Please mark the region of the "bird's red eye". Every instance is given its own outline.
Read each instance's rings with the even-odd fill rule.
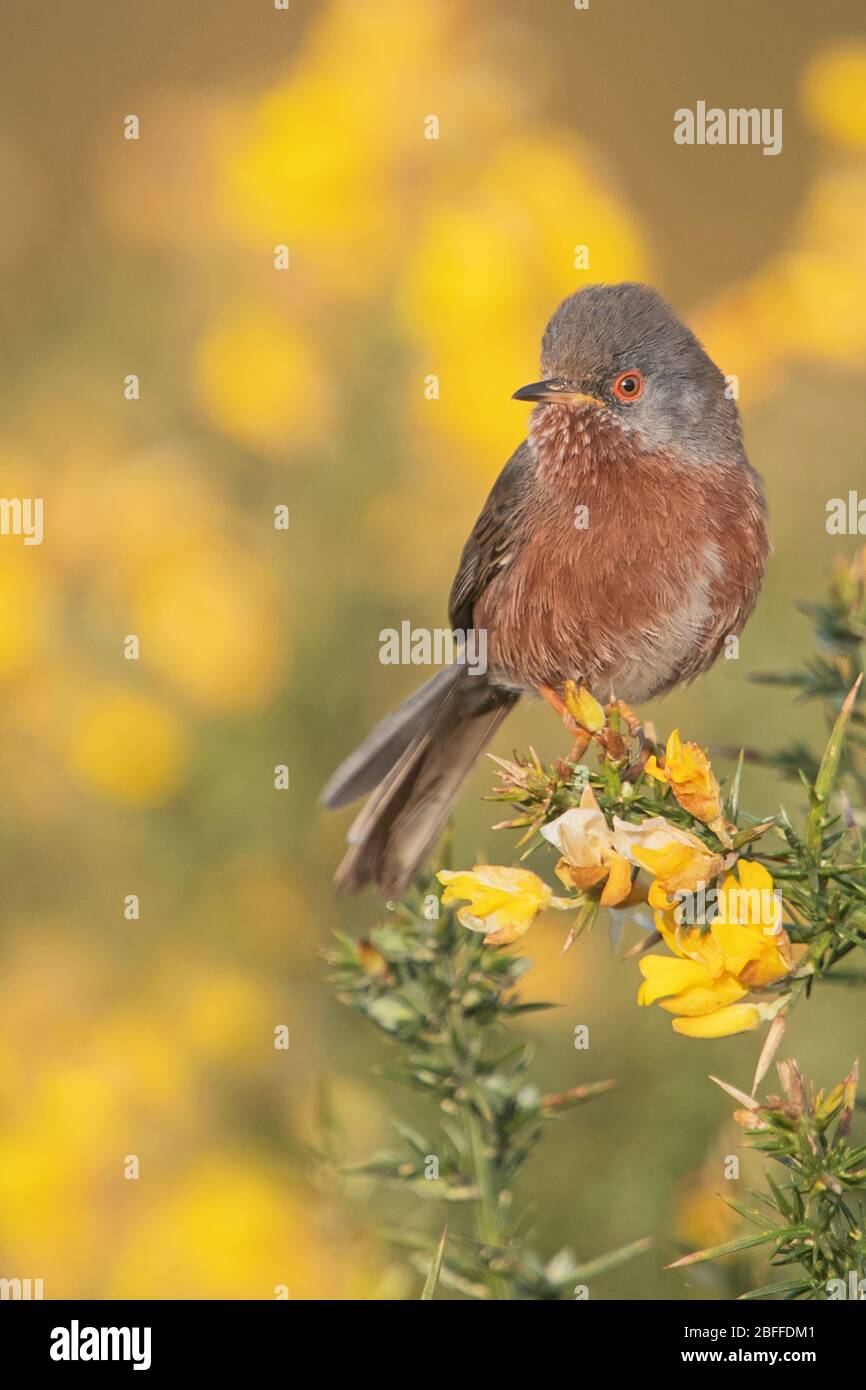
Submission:
[[[644,377],[637,369],[631,369],[620,373],[614,382],[613,389],[615,396],[621,401],[630,403],[636,400],[643,394],[644,386]]]

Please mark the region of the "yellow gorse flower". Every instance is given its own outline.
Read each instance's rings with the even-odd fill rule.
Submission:
[[[614,817],[614,842],[617,850],[652,875],[663,895],[705,887],[721,873],[724,863],[721,856],[713,853],[694,835],[671,824],[662,817],[651,817],[636,825]],[[653,906],[668,906],[656,901]]]
[[[471,930],[485,933],[485,943],[499,945],[511,943],[524,935],[542,910],[550,906],[564,909],[578,906],[575,901],[555,898],[549,886],[531,870],[491,865],[477,865],[471,870],[442,870],[436,876],[446,888],[441,900],[448,907],[464,899],[469,905],[459,909],[457,915],[461,924]]]
[[[579,806],[571,809],[541,828],[541,834],[559,850],[561,856],[556,868],[557,875],[565,885],[583,891],[604,882],[599,902],[604,906],[617,906],[630,894],[632,885],[631,868],[627,858],[617,850],[614,833],[608,825],[591,787],[587,785],[583,790]]]
[[[708,929],[697,926],[684,928],[677,923],[674,905],[660,906],[666,900],[651,892],[650,901],[656,904],[655,924],[673,956],[646,955],[639,964],[644,980],[637,995],[639,1005],[657,1003],[674,1015],[673,1030],[692,1037],[722,1037],[752,1029],[777,1012],[780,1003],[746,1000],[749,990],[778,982],[793,971],[807,947],[793,946],[783,927],[772,878],[761,864],[740,860],[737,876],[728,874],[716,897],[717,913]]]
[[[710,827],[726,845],[730,842],[721,802],[720,790],[706,753],[694,742],[682,743],[678,729],[674,730],[668,739],[665,752],[664,766],[660,767],[654,754],[648,759],[645,770],[647,775],[662,783],[670,786],[676,799],[683,808]]]

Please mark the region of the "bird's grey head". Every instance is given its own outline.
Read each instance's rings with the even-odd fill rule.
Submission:
[[[649,449],[670,448],[699,464],[737,460],[743,456],[738,412],[724,378],[696,338],[655,290],[638,283],[588,286],[563,300],[551,319],[542,339],[542,368],[544,380],[515,392],[516,399],[555,402],[581,409],[604,408],[623,430],[635,434],[640,445]]]

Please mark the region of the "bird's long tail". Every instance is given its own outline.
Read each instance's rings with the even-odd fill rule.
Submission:
[[[349,849],[337,871],[336,882],[343,890],[355,891],[373,882],[386,897],[399,897],[412,881],[444,827],[461,788],[474,763],[518,697],[493,688],[482,675],[471,675],[466,667],[447,666],[379,724],[335,772],[322,792],[322,803],[330,809],[343,805],[370,791],[370,796],[349,830]]]

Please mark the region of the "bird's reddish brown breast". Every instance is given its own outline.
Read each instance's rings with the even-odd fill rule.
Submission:
[[[743,461],[724,459],[712,464],[686,463],[675,451],[644,452],[636,439],[596,412],[577,412],[555,404],[536,411],[531,437],[539,465],[522,513],[508,560],[475,605],[474,623],[488,631],[488,663],[493,676],[521,688],[560,686],[568,677],[585,681],[599,697],[639,702],[709,667],[728,635],[739,633],[753,608],[761,582],[768,548],[763,503],[755,476]]]

